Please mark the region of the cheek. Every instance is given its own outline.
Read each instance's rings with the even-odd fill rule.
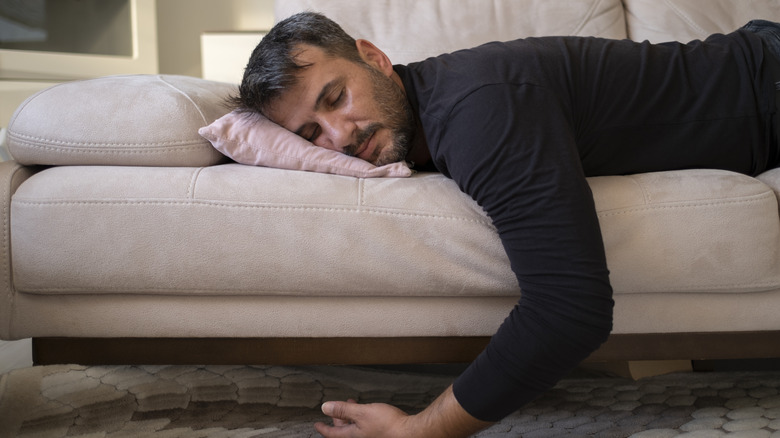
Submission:
[[[389,128],[386,127],[377,132],[377,134],[381,134],[378,139],[377,145],[384,149],[387,147],[392,145],[394,141],[393,134]]]
[[[370,122],[376,120],[382,113],[381,106],[376,100],[374,95],[369,88],[368,92],[364,87],[362,90],[355,90],[350,99],[349,98],[343,107],[344,112],[352,115],[357,119],[365,120]]]

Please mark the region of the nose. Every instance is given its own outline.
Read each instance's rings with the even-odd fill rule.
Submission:
[[[332,112],[320,116],[318,121],[321,131],[320,135],[313,142],[315,145],[340,152],[345,152],[346,147],[350,145],[352,141],[356,127],[355,123],[351,121],[343,114]]]

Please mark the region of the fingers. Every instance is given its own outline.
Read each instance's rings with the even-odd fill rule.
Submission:
[[[358,404],[353,401],[346,402],[327,402],[322,405],[322,412],[333,418],[333,427],[320,423],[315,426],[318,432],[326,438],[372,438],[410,436],[410,430],[406,427],[408,415],[399,409],[384,403]]]
[[[314,425],[315,429],[326,438],[341,438],[352,437],[356,427],[354,424],[355,408],[359,409],[359,405],[351,399],[346,402],[327,402],[323,404],[321,408],[323,413],[333,418],[333,426],[329,426],[323,423],[319,422]]]
[[[325,438],[349,438],[353,436],[352,433],[353,433],[354,425],[346,426],[329,426],[321,422],[319,422],[314,425],[315,430]]]

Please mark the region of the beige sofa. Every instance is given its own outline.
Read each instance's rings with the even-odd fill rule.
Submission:
[[[0,338],[34,338],[35,362],[130,363],[387,363],[468,361],[479,352],[521,295],[495,231],[482,210],[447,179],[436,173],[418,173],[409,178],[367,179],[239,165],[225,160],[196,131],[228,111],[220,103],[236,86],[177,76],[130,76],[69,83],[43,91],[20,106],[8,128],[9,149],[16,161],[0,164],[2,215]],[[590,179],[601,222],[616,301],[613,336],[590,360],[624,360],[780,357],[780,220],[776,195],[780,188],[780,169],[754,178],[721,171],[692,170]],[[495,0],[414,0],[379,2],[337,0],[277,1],[277,19],[306,8],[327,13],[355,36],[372,40],[398,64],[491,40],[555,34],[660,40],[688,40],[736,28],[755,16],[780,21],[780,7],[776,1],[685,0]]]

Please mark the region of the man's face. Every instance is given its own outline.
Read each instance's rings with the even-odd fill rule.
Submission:
[[[296,59],[298,64],[308,66],[299,72],[297,84],[282,93],[265,114],[268,118],[318,146],[334,150],[358,157],[378,166],[403,160],[409,149],[415,126],[415,120],[411,108],[401,87],[379,70],[367,64],[363,65],[341,58],[328,56],[321,49],[310,46],[302,46]]]

